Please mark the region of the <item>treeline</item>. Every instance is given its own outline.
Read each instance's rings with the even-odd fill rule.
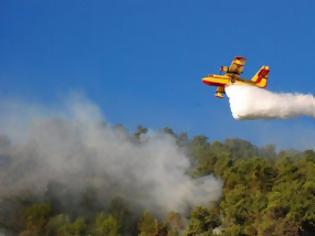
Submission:
[[[208,207],[194,206],[187,215],[181,215],[175,212],[170,212],[163,216],[158,216],[144,209],[135,211],[119,198],[113,200],[105,207],[100,207],[96,204],[95,195],[92,188],[87,190],[80,198],[80,202],[75,209],[54,197],[51,193],[50,188],[56,188],[59,183],[52,183],[48,187],[46,196],[39,197],[30,190],[17,196],[0,200],[0,229],[8,235],[34,236],[71,235],[107,235],[111,236],[122,235],[163,236],[187,235],[192,236],[231,235],[265,236],[280,235],[315,235],[315,154],[314,150],[299,151],[289,150],[277,152],[274,146],[257,147],[249,142],[238,139],[228,139],[223,142],[215,141],[210,143],[206,136],[196,136],[190,139],[185,133],[177,134],[168,128],[162,130],[176,138],[178,146],[186,150],[192,164],[188,173],[195,178],[211,174],[223,180],[223,193],[220,201]],[[140,142],[141,135],[147,132],[147,128],[139,127],[133,135]],[[0,172],[2,162],[0,156]]]
[[[223,196],[216,206],[210,210],[198,207],[192,212],[186,231],[187,235],[212,235],[216,234],[227,235],[311,235],[315,235],[315,153],[312,149],[301,152],[287,150],[276,153],[273,145],[259,148],[246,141],[235,139],[230,139],[223,142],[208,142],[206,137],[194,137],[190,144],[192,155],[196,163],[194,175],[204,175],[210,173],[220,177],[224,183]]]

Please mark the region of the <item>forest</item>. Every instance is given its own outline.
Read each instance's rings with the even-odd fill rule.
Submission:
[[[101,200],[97,190],[90,186],[76,196],[77,204],[72,204],[71,195],[62,183],[50,181],[44,194],[38,195],[36,191],[37,182],[33,182],[34,188],[26,189],[18,194],[0,195],[0,235],[43,236],[93,235],[97,236],[106,235],[111,236],[122,235],[157,236],[195,235],[206,236],[217,235],[236,236],[309,235],[315,235],[315,150],[298,151],[294,150],[279,150],[272,144],[260,148],[248,141],[235,138],[222,141],[209,140],[206,136],[198,135],[190,138],[186,133],[175,133],[171,128],[165,128],[161,130],[175,139],[177,146],[187,154],[190,164],[186,174],[194,178],[212,175],[222,181],[222,194],[219,200],[202,206],[198,205],[191,206],[181,212],[172,211],[161,214],[157,214],[149,209],[142,208],[132,209],[131,205],[123,199],[118,197],[110,199],[108,204],[100,204]],[[5,154],[9,142],[3,137],[0,141],[0,173],[12,164],[11,156]],[[128,134],[141,146],[141,135],[147,133],[149,129],[139,126],[135,132]],[[62,197],[55,194],[62,193]]]

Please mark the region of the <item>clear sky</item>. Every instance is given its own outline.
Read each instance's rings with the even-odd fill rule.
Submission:
[[[310,118],[301,118],[284,121],[234,121],[231,115],[227,99],[220,100],[213,97],[214,89],[203,85],[200,80],[203,75],[218,72],[219,66],[229,63],[234,55],[243,55],[248,59],[244,77],[250,77],[263,63],[271,66],[269,89],[274,91],[314,93],[315,83],[315,0],[270,0],[260,1],[246,0],[242,1],[210,0],[59,0],[0,0],[0,99],[16,97],[27,100],[37,101],[44,104],[53,104],[58,102],[71,91],[83,91],[88,98],[100,106],[110,123],[121,123],[133,130],[139,124],[155,129],[167,126],[177,131],[186,131],[189,135],[206,134],[210,140],[237,137],[248,139],[259,145],[275,143],[282,147],[293,147],[298,148],[315,147],[315,121]]]

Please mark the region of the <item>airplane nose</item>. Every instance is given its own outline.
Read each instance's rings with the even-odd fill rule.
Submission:
[[[203,77],[201,81],[203,82],[201,83],[208,84],[208,82],[209,82],[207,77]]]

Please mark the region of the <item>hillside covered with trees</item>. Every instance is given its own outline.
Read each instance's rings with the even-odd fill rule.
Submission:
[[[315,152],[311,150],[300,151],[286,150],[277,152],[274,146],[270,145],[262,147],[258,147],[247,141],[236,139],[228,139],[222,142],[216,141],[210,141],[204,136],[197,136],[190,138],[184,133],[176,134],[168,127],[162,131],[174,137],[179,148],[184,149],[190,159],[191,167],[186,173],[194,178],[205,176],[211,174],[222,180],[223,188],[220,200],[207,206],[193,206],[184,213],[172,212],[162,215],[157,215],[147,209],[139,209],[135,211],[124,200],[119,198],[111,199],[110,203],[105,205],[98,204],[97,195],[97,190],[92,187],[86,189],[82,195],[78,196],[79,202],[73,207],[63,185],[55,181],[50,183],[44,195],[39,197],[33,189],[29,189],[21,194],[0,198],[0,231],[7,235],[35,236],[102,235],[114,236],[119,235],[162,236],[189,235],[209,236],[214,235],[246,235],[250,236],[257,235],[261,236],[282,235],[315,235]],[[0,172],[10,165],[11,159],[4,154],[7,143],[3,140],[0,144]],[[141,135],[147,133],[147,128],[139,127],[134,134],[130,134],[141,146]],[[64,201],[60,201],[60,197],[55,196],[55,192],[62,192]]]

